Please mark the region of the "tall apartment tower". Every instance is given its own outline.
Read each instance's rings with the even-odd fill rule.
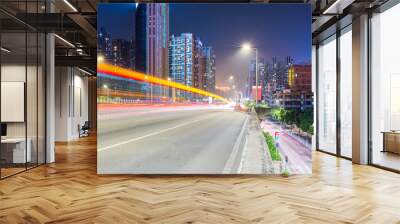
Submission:
[[[193,87],[200,89],[204,89],[205,77],[205,71],[206,67],[204,54],[204,50],[203,44],[200,39],[196,38],[195,40],[194,38],[193,58]]]
[[[203,43],[191,33],[183,33],[177,36],[172,35],[170,39],[169,54],[170,65],[169,74],[172,80],[179,83],[189,86],[201,89],[205,89],[204,88],[206,81],[206,68],[207,62],[204,49]]]
[[[136,14],[136,70],[161,78],[167,78],[169,71],[169,60],[168,56],[169,42],[169,8],[167,3],[141,3],[137,5]]]
[[[249,68],[249,74],[247,80],[247,95],[249,98],[253,97],[254,99],[253,89],[256,85],[256,62],[254,58],[250,63]],[[265,62],[264,58],[258,58],[258,62],[257,67],[258,70],[257,75],[257,79],[258,85],[257,83],[258,88],[259,88],[263,89],[265,84],[264,79],[265,81]],[[263,95],[263,91],[261,89],[261,95]]]
[[[100,31],[98,34],[98,54],[103,56],[104,58],[108,60],[112,59],[113,54],[112,51],[112,41],[109,34],[107,32],[103,26],[101,29],[100,27]]]
[[[206,63],[205,74],[204,90],[208,91],[209,92],[215,93],[215,74],[216,70],[215,63],[216,57],[212,48],[213,47],[205,47],[204,49],[205,65]]]
[[[140,72],[146,73],[147,71],[147,47],[146,49],[147,43],[147,4],[138,4],[135,15],[135,31],[136,29],[135,36],[135,69]]]
[[[169,70],[169,75],[173,81],[189,86],[193,86],[193,49],[194,35],[190,33],[183,33],[178,36],[172,35],[170,39],[169,54],[170,67]]]

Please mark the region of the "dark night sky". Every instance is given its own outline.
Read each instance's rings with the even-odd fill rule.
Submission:
[[[117,39],[124,39],[128,40],[134,37],[135,27],[135,8],[136,10],[135,4],[131,3],[114,3],[110,4],[104,3],[102,4],[98,4],[98,31],[103,25],[112,38]]]
[[[216,55],[217,85],[228,85],[227,77],[234,75],[238,86],[246,81],[251,54],[240,51],[239,46],[244,42],[248,42],[255,46],[259,49],[259,56],[269,60],[274,56],[284,59],[285,56],[292,56],[296,62],[310,61],[311,55],[311,9],[309,5],[297,4],[170,4],[170,34],[179,34],[183,32],[191,32],[201,39],[204,45],[213,47]],[[114,38],[129,38],[133,36],[134,31],[128,27],[134,27],[134,4],[121,4],[114,7],[107,6],[107,13],[103,13],[102,6],[99,6],[99,24],[104,24]]]
[[[263,57],[268,60],[275,56],[282,58],[286,56],[292,56],[296,62],[302,62],[311,58],[311,9],[309,5],[289,4],[170,4],[170,34],[178,34],[182,32],[193,32],[202,40],[204,44],[214,47],[216,57],[217,81],[218,85],[223,85],[227,84],[227,79],[230,75],[234,75],[237,84],[243,83],[246,79],[248,72],[248,68],[251,55],[240,51],[238,47],[244,42],[248,42],[255,46],[259,49],[259,57]]]

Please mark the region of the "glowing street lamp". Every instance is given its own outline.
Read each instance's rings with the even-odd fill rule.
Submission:
[[[169,86],[169,89],[168,96],[172,97],[169,99],[171,100],[171,98],[172,98],[172,102],[175,103],[176,96],[175,98],[176,93],[175,92],[175,88],[171,86]],[[171,83],[172,80],[171,77],[168,77],[168,79],[167,77],[168,83]]]
[[[100,54],[97,58],[98,63],[100,63],[104,62],[104,57],[101,55]]]
[[[171,90],[170,92],[170,87],[168,86],[165,87],[165,92],[167,93],[168,91],[168,94],[164,94],[167,95],[168,98],[167,98],[169,101],[170,94]],[[169,84],[171,81],[171,77],[168,77],[167,80]]]
[[[149,86],[150,86],[150,103],[154,102],[153,101],[153,93],[152,84],[153,83],[147,81],[149,80],[149,79],[148,75],[145,75],[144,78],[146,82],[148,82]]]
[[[252,47],[252,45],[248,43],[244,43],[242,46],[242,49],[246,51],[255,50],[255,62],[256,66],[255,67],[256,83],[256,93],[255,100],[257,105],[258,101],[258,49],[254,47]]]
[[[242,49],[246,51],[250,51],[252,48],[252,47],[249,43],[245,43],[242,45]]]
[[[109,92],[108,85],[106,84],[104,84],[103,87],[106,91],[106,103],[110,101],[110,100],[109,97],[110,99]]]

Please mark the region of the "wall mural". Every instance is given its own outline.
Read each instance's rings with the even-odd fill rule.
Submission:
[[[314,131],[313,118],[313,94],[311,84],[311,10],[308,4],[199,4],[135,3],[109,4],[98,5],[98,66],[97,71],[98,133],[98,174],[311,174],[311,139]]]

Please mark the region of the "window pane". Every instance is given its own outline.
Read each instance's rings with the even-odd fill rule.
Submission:
[[[1,147],[1,157],[2,177],[8,176],[25,170],[26,160],[30,161],[30,154],[29,142],[28,145],[28,150],[27,152],[26,135],[25,104],[26,78],[26,32],[16,32],[14,33],[1,33],[1,48],[7,50],[1,50],[1,116],[1,121],[4,130],[2,134]]]
[[[38,42],[38,37],[36,32],[28,32],[27,35],[27,72],[26,89],[27,93],[26,96],[26,100],[27,108],[26,106],[27,116],[27,133],[28,151],[30,147],[31,152],[29,155],[30,157],[27,164],[28,168],[33,167],[37,165],[37,134],[38,130],[37,119],[37,89],[38,69],[37,65],[38,61],[38,48],[37,50]]]
[[[24,23],[5,14],[0,11],[0,16],[4,22],[0,24],[0,43],[2,48],[0,61],[1,69],[1,102],[2,142],[0,146],[0,158],[1,178],[8,176],[35,166],[39,163],[44,163],[45,159],[45,78],[44,74],[45,70],[45,35],[24,24]],[[37,19],[32,13],[44,13],[45,0],[36,0],[34,1],[0,1],[0,6],[18,16],[29,19]],[[25,17],[25,12],[27,16],[32,16],[32,18]],[[38,21],[30,21],[34,23]]]
[[[392,8],[380,14],[375,15],[372,19],[372,52],[371,103],[372,152],[372,163],[393,169],[400,170],[400,102],[398,97],[400,96],[400,71],[398,54],[400,51],[400,33],[398,27],[398,21],[400,21],[400,3]]]
[[[341,155],[347,157],[352,158],[352,33],[350,28],[350,30],[342,34],[340,38],[340,96],[340,110],[341,132]]]
[[[331,37],[327,42],[321,44],[318,49],[318,111],[318,139],[319,149],[327,152],[336,153],[336,42],[335,37]]]

